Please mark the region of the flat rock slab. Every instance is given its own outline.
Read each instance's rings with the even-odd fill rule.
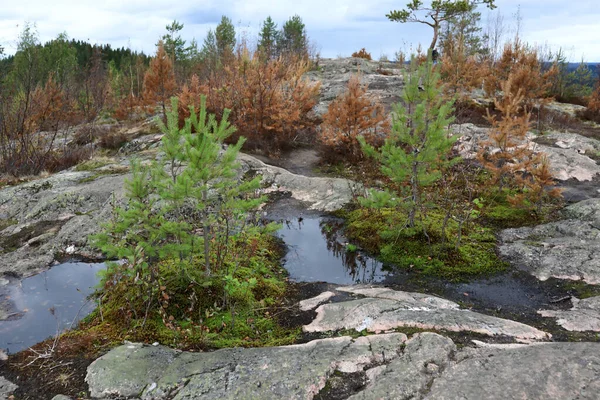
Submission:
[[[123,186],[125,175],[112,175],[102,176],[90,182],[84,181],[94,173],[66,171],[49,177],[0,190],[0,220],[14,222],[0,232],[0,273],[11,273],[23,277],[31,276],[48,267],[54,260],[55,254],[67,254],[77,257],[93,257],[97,254],[89,246],[87,237],[100,229],[102,223],[108,220],[112,212],[111,199],[118,201],[124,196]]]
[[[415,398],[433,400],[452,400],[456,399],[467,400],[548,399],[575,400],[598,399],[600,394],[600,343],[545,343],[517,348],[495,348],[469,349],[457,354],[456,359],[440,377],[434,380],[428,392]]]
[[[558,324],[567,330],[572,331],[591,331],[600,332],[600,296],[581,300],[574,298],[572,299],[573,307],[569,310],[542,310],[537,312],[544,317],[549,317],[556,318]]]
[[[552,277],[560,279],[581,280],[590,284],[600,284],[600,199],[588,199],[565,208],[563,212],[567,219],[533,227],[526,227],[514,229],[508,229],[501,232],[500,237],[502,242],[499,248],[500,255],[517,267],[530,273],[541,280],[546,280]]]
[[[497,345],[459,350],[449,338],[433,333],[423,332],[410,338],[398,333],[355,338],[345,337],[317,340],[301,345],[254,349],[225,349],[207,353],[180,352],[160,346],[128,344],[116,348],[89,365],[86,380],[89,384],[92,398],[185,399],[313,399],[334,381],[350,374],[361,374],[365,380],[363,385],[350,391],[347,397],[353,400],[408,399],[454,400],[507,399],[597,399],[600,392],[600,343],[538,343],[530,345]]]
[[[316,309],[317,316],[313,322],[303,327],[304,332],[324,332],[351,329],[358,331],[383,332],[403,327],[409,327],[430,330],[444,330],[458,332],[470,332],[493,336],[507,336],[523,342],[546,340],[550,338],[550,334],[521,323],[494,317],[462,309],[456,303],[433,296],[422,294],[396,291],[384,288],[374,288],[348,287],[337,289],[366,297],[345,302],[325,304],[320,306]]]
[[[400,355],[407,338],[403,333],[354,338],[347,337],[317,340],[305,344],[270,348],[226,349],[204,353],[183,353],[161,346],[147,346],[139,344],[128,344],[116,348],[92,363],[88,368],[86,379],[92,398],[128,398],[135,397],[145,399],[240,399],[244,398],[269,399],[311,399],[325,386],[329,377],[336,371],[343,373],[355,373],[392,360]]]
[[[336,295],[335,293],[330,291],[326,291],[312,298],[300,301],[299,303],[299,307],[301,311],[308,311],[314,309],[321,304],[327,302],[328,300]]]
[[[450,365],[451,359],[455,356],[456,346],[450,339],[433,333],[422,333],[414,336],[407,341],[403,354],[389,363],[372,370],[367,374],[369,382],[365,389],[348,398],[354,400],[397,399],[419,399],[427,389]]]
[[[251,170],[262,176],[262,182],[270,187],[265,190],[266,192],[285,191],[290,192],[293,198],[300,201],[311,203],[309,209],[321,211],[333,211],[339,209],[351,201],[355,193],[362,190],[362,185],[344,178],[312,177],[292,173],[282,168],[266,164],[254,157],[244,154],[239,154],[238,158],[244,170]]]

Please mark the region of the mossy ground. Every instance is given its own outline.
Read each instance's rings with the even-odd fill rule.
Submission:
[[[457,242],[458,225],[452,221],[448,222],[445,234],[442,233],[443,214],[434,212],[428,213],[427,218],[419,222],[413,228],[406,227],[407,214],[399,210],[391,209],[374,210],[361,208],[347,213],[347,225],[346,234],[349,239],[356,241],[369,252],[379,255],[382,261],[398,268],[420,271],[425,274],[440,276],[450,280],[462,280],[472,277],[497,273],[506,269],[508,265],[497,257],[496,250],[496,238],[492,229],[473,223],[462,231],[460,246]]]
[[[247,253],[232,275],[241,282],[257,281],[247,292],[226,302],[223,297],[223,275],[218,273],[206,277],[203,273],[203,265],[196,261],[185,263],[173,261],[162,262],[157,270],[161,278],[156,301],[150,304],[148,314],[144,308],[148,303],[136,294],[137,287],[127,284],[114,284],[119,276],[121,267],[117,266],[104,278],[105,284],[103,300],[98,308],[81,325],[80,330],[95,336],[106,337],[115,342],[126,340],[132,341],[155,342],[181,349],[207,349],[242,346],[247,347],[284,345],[293,343],[300,333],[298,327],[282,328],[274,315],[286,294],[286,271],[280,266],[279,244],[267,234],[253,239],[252,250]]]

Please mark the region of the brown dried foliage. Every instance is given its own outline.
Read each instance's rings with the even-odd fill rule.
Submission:
[[[132,119],[132,115],[137,112],[141,110],[143,103],[141,99],[133,94],[129,94],[121,99],[120,100],[114,112],[114,116],[117,120],[122,121]]]
[[[248,138],[247,145],[261,148],[267,152],[274,154],[280,150],[298,141],[302,134],[314,132],[315,119],[310,116],[310,112],[317,102],[320,84],[311,83],[302,76],[310,67],[306,60],[292,58],[265,60],[258,53],[251,55],[246,51],[238,51],[236,57],[227,65],[218,71],[214,71],[203,85],[197,77],[192,78],[179,95],[180,101],[180,121],[188,115],[190,104],[197,109],[199,104],[199,94],[204,93],[207,97],[207,109],[220,118],[226,108],[232,111],[228,120],[238,129],[231,139],[235,141],[240,135]]]
[[[471,90],[481,86],[483,79],[484,72],[481,63],[479,63],[474,55],[469,55],[463,38],[454,39],[450,33],[449,39],[445,41],[445,47],[440,62],[440,72],[444,85],[445,91],[452,96],[458,95],[461,99],[466,99]]]
[[[546,72],[542,71],[542,67],[536,50],[531,48],[524,44],[517,38],[514,42],[506,44],[502,55],[499,61],[494,64],[488,65],[487,75],[484,80],[484,89],[489,96],[495,97],[499,91],[503,91],[505,96],[509,94],[502,89],[503,82],[506,82],[511,76],[510,94],[514,98],[521,97],[521,102],[529,111],[541,99],[548,97],[548,92],[551,86],[552,78],[557,74],[557,70],[554,66]]]
[[[365,48],[363,48],[358,51],[351,54],[352,57],[361,58],[362,58],[366,60],[372,60],[371,54],[367,52]]]
[[[163,120],[166,120],[166,105],[170,97],[176,93],[176,85],[172,63],[164,48],[162,41],[160,40],[155,57],[151,60],[150,65],[144,76],[144,91],[143,95],[144,101],[147,105],[152,106],[159,102],[163,115]]]
[[[500,189],[506,186],[510,186],[518,171],[526,170],[526,164],[532,153],[526,141],[526,137],[530,122],[530,113],[523,112],[521,104],[524,98],[522,88],[514,92],[512,78],[502,83],[501,87],[505,94],[504,98],[495,100],[495,108],[501,112],[502,117],[499,121],[496,116],[488,114],[488,120],[492,126],[489,136],[489,140],[481,144],[481,149],[477,159],[492,173],[492,184],[498,185]],[[487,151],[488,147],[494,150]]]
[[[74,104],[63,91],[50,76],[44,85],[39,85],[30,91],[6,92],[2,99],[0,107],[0,170],[14,175],[37,174],[44,170],[48,169],[51,161],[59,155],[55,151],[55,143],[60,132],[74,124],[77,117]]]
[[[198,75],[194,74],[188,83],[184,84],[182,90],[178,95],[178,106],[179,124],[182,128],[185,120],[190,116],[190,107],[192,107],[196,110],[200,110],[200,104],[201,96],[207,94],[207,86],[201,85]]]
[[[590,97],[587,106],[585,110],[578,112],[578,117],[583,118],[581,119],[592,121],[596,123],[600,124],[600,78],[597,83],[594,91]]]
[[[380,146],[384,139],[384,135],[389,131],[389,124],[382,105],[377,101],[367,97],[367,85],[361,85],[359,75],[353,75],[349,80],[347,90],[332,101],[327,111],[324,115],[318,140],[327,148],[327,154],[330,158],[335,155],[340,156],[347,160],[356,161],[362,160],[364,156],[358,138],[360,136],[364,137],[367,142],[376,147]]]
[[[492,175],[492,185],[497,186],[497,190],[510,189],[514,190],[508,199],[513,205],[535,205],[539,211],[545,199],[560,197],[560,190],[551,188],[556,184],[550,172],[549,161],[543,153],[536,154],[526,138],[530,124],[530,113],[523,110],[524,97],[522,88],[515,91],[514,86],[513,75],[509,73],[508,80],[501,84],[501,89],[505,94],[503,98],[495,101],[495,108],[501,112],[501,119],[488,114],[488,120],[492,126],[489,136],[489,140],[481,144],[478,159]]]

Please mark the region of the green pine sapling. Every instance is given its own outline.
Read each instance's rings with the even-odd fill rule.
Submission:
[[[402,206],[408,209],[408,225],[414,228],[417,212],[423,208],[423,187],[430,185],[440,179],[442,167],[458,162],[458,159],[451,159],[449,155],[456,138],[449,135],[446,128],[454,120],[450,115],[453,109],[453,102],[444,100],[439,84],[440,75],[430,59],[418,67],[414,59],[402,96],[402,103],[395,104],[392,116],[392,127],[391,132],[380,149],[376,149],[361,138],[361,146],[366,154],[378,160],[382,172],[400,189],[400,193],[393,193],[388,190],[380,191],[371,190],[369,196],[361,201],[364,205],[376,208]]]

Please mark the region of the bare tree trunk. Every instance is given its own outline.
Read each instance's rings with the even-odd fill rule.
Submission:
[[[203,214],[202,220],[203,226],[204,246],[205,268],[205,272],[208,277],[210,274],[210,257],[209,259],[210,251],[210,227],[208,223],[208,216],[206,210],[206,204],[208,195],[207,190],[203,190],[202,197],[205,204],[205,211]]]

